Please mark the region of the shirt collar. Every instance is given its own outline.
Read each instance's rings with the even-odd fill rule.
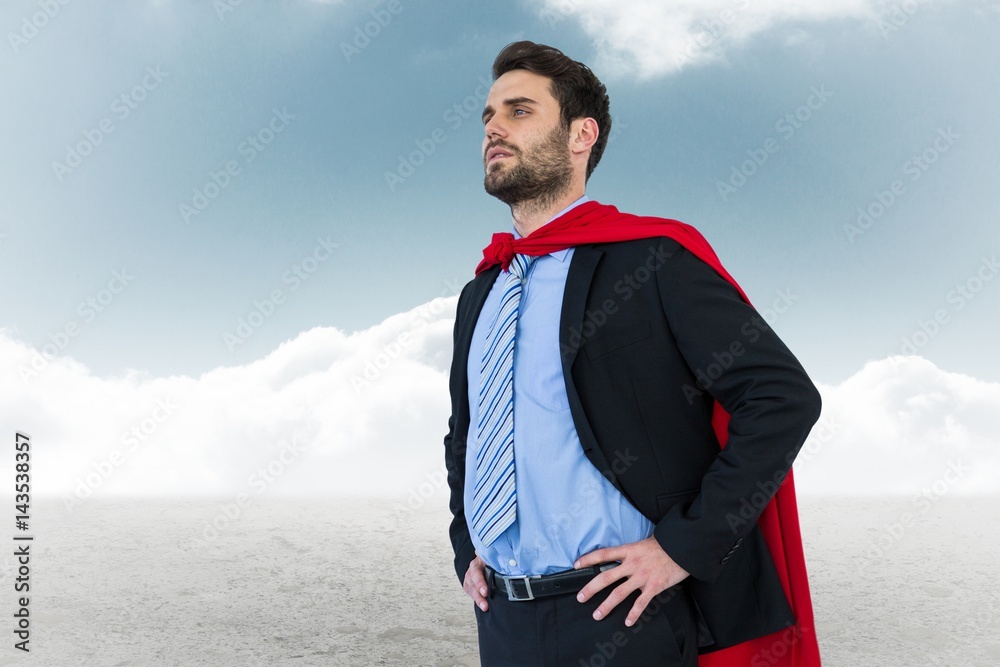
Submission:
[[[557,218],[581,204],[590,201],[586,194],[584,194],[568,206],[551,218],[550,218],[548,222]],[[566,248],[561,250],[550,252],[549,254],[560,261],[564,261],[570,249]],[[513,231],[514,239],[522,238],[515,228]]]

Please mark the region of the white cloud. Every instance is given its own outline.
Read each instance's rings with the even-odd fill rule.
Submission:
[[[443,443],[449,412],[447,381],[456,297],[436,299],[407,313],[397,315],[368,330],[348,335],[334,328],[315,328],[286,342],[264,358],[246,365],[216,368],[197,377],[179,376],[156,378],[137,373],[105,378],[93,376],[86,367],[66,357],[48,357],[0,332],[0,422],[7,431],[21,430],[33,437],[34,492],[69,493],[83,484],[96,494],[255,494],[264,484],[270,493],[371,494],[405,493],[443,468]],[[251,476],[270,465],[282,474]],[[11,458],[0,463],[9,469]]]
[[[730,51],[767,30],[778,27],[786,29],[788,42],[804,42],[802,24],[838,19],[858,19],[874,23],[899,5],[885,0],[825,0],[821,2],[799,2],[792,0],[681,0],[666,2],[655,0],[543,0],[539,12],[542,19],[554,26],[568,19],[576,20],[598,49],[595,70],[607,76],[636,76],[646,78],[677,72],[688,66],[723,60]],[[914,13],[921,5],[916,2],[907,2]]]
[[[946,493],[1000,493],[1000,451],[999,444],[1000,384],[980,381],[965,375],[943,371],[919,356],[901,356],[868,363],[857,373],[836,387],[820,386],[824,401],[823,415],[796,461],[796,482],[799,493],[822,494],[864,494],[887,493],[917,496],[927,489],[947,489]]]
[[[139,373],[100,378],[70,358],[44,356],[0,331],[0,423],[9,435],[20,429],[33,437],[33,491],[61,495],[83,488],[80,494],[208,495],[267,494],[407,494],[444,491],[442,442],[450,409],[447,383],[456,297],[437,299],[350,336],[334,328],[315,328],[287,341],[263,359],[241,366],[216,368],[199,376],[152,377]],[[875,493],[916,494],[943,478],[957,461],[965,470],[947,492],[1000,492],[996,415],[1000,413],[1000,385],[941,370],[920,357],[899,357],[871,363],[837,387],[823,387],[824,413],[795,466],[799,493]],[[0,459],[0,474],[11,480],[13,456]],[[45,366],[21,379],[33,363]]]

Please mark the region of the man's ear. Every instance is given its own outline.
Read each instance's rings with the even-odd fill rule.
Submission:
[[[599,129],[595,119],[589,117],[572,120],[570,127],[570,151],[574,154],[587,153],[596,142],[599,135]]]

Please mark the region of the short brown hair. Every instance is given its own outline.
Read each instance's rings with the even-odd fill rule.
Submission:
[[[562,123],[567,130],[572,121],[579,118],[594,118],[598,126],[598,138],[592,147],[587,166],[586,175],[588,179],[601,158],[607,143],[612,122],[609,99],[605,86],[585,64],[571,59],[556,48],[527,41],[519,41],[507,45],[497,56],[493,64],[492,72],[494,81],[510,70],[523,69],[551,79],[551,92],[559,104]]]

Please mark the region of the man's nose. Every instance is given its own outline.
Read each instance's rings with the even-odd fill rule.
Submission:
[[[506,130],[498,119],[496,114],[485,124],[485,130],[486,138],[490,140],[500,137],[506,136]]]

